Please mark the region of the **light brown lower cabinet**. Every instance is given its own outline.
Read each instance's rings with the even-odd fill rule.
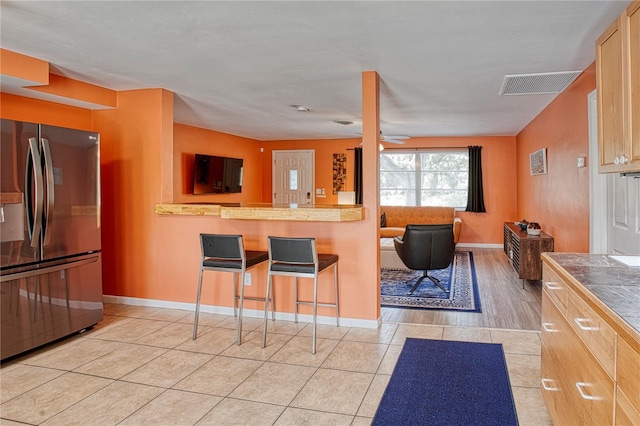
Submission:
[[[640,425],[640,352],[636,351],[630,344],[623,339],[619,337],[617,346],[616,369],[616,380],[617,384],[616,405],[616,416],[615,420],[617,425]]]
[[[543,263],[541,376],[540,388],[554,425],[629,425],[640,426],[640,339],[627,323],[588,291],[575,277],[545,258]]]
[[[640,425],[640,412],[634,407],[621,389],[618,386],[616,397],[615,420],[615,424],[621,426]]]
[[[563,425],[583,424],[588,425],[612,425],[614,418],[614,404],[615,386],[614,381],[603,368],[591,352],[574,331],[568,320],[550,298],[547,292],[543,289],[541,380],[541,390],[554,424]]]

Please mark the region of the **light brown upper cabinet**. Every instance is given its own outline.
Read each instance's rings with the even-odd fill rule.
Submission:
[[[598,117],[599,173],[620,172],[640,172],[640,1],[633,1],[621,15],[596,41],[596,54]]]

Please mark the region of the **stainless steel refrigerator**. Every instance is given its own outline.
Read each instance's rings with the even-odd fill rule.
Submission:
[[[1,360],[8,358],[91,327],[101,321],[103,316],[101,265],[101,221],[99,155],[99,134],[95,133],[39,124],[2,119],[0,145],[0,278]]]

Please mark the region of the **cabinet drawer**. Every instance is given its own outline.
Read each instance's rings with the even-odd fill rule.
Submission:
[[[615,369],[616,333],[596,312],[571,289],[567,289],[568,296],[567,311],[567,320],[576,333],[593,354],[611,378],[615,378]]]
[[[569,402],[569,395],[565,386],[558,372],[554,367],[552,357],[543,345],[541,352],[541,372],[540,388],[546,405],[554,424],[565,425],[574,423],[576,419],[580,417],[579,413],[577,412],[578,406]]]
[[[568,324],[556,305],[552,301],[546,289],[542,292],[542,325],[541,334],[542,346],[546,348],[551,356],[550,361],[554,364],[557,371],[561,372],[571,368],[574,361],[570,360],[572,347],[575,347],[578,340],[571,328]]]
[[[546,379],[546,383],[541,381],[541,389],[547,404],[553,404],[550,410],[555,424],[584,424],[601,425],[613,423],[614,409],[614,382],[582,341],[555,304],[551,302],[549,295],[545,288],[542,303],[542,343],[541,380]],[[546,384],[549,389],[544,389]]]
[[[581,351],[576,351],[575,355],[572,359],[578,365],[579,377],[572,377],[571,389],[574,399],[579,401],[581,420],[581,424],[602,425],[606,425],[613,424],[614,416],[614,408],[615,386],[613,380],[605,371],[600,364],[586,348],[581,343],[577,346],[583,347]]]
[[[624,393],[630,402],[635,408],[635,410],[640,411],[640,353],[636,352],[624,339],[620,338],[618,340],[617,362],[616,381],[619,387]]]
[[[556,304],[561,311],[562,315],[566,313],[567,301],[567,295],[568,289],[567,285],[550,267],[543,263],[543,286],[549,296]]]
[[[625,426],[640,425],[640,412],[634,407],[632,405],[629,400],[623,392],[622,392],[618,386],[616,394],[616,400],[615,423],[616,426]]]
[[[542,305],[542,328],[541,337],[542,341],[541,358],[541,377],[540,388],[554,424],[564,425],[575,424],[580,417],[580,401],[576,400],[575,392],[571,388],[579,376],[576,363],[572,358],[572,350],[580,346],[579,340],[545,290],[543,294]]]

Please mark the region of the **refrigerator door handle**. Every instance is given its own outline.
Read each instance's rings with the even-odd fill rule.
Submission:
[[[25,171],[25,183],[27,223],[31,247],[37,248],[39,243],[42,224],[43,196],[43,181],[41,165],[41,159],[37,139],[33,136],[29,141]]]
[[[45,201],[42,228],[44,232],[44,236],[43,245],[49,245],[51,238],[51,224],[53,220],[53,213],[55,197],[54,184],[54,172],[52,164],[52,159],[51,152],[48,140],[44,138],[41,138],[41,144],[44,167],[44,173],[46,192],[46,197]]]

